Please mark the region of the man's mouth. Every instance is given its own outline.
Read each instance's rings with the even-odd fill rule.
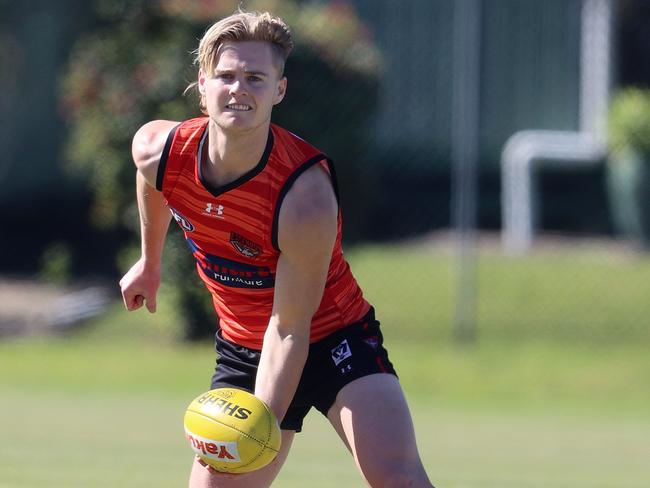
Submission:
[[[228,109],[236,111],[248,111],[253,109],[248,105],[244,104],[243,104],[230,104],[225,107]]]

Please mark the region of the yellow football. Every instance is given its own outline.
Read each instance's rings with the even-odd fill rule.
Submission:
[[[260,469],[272,461],[279,452],[281,441],[280,429],[276,417],[265,403],[249,392],[233,388],[218,388],[206,392],[194,399],[186,409],[184,420],[185,435],[193,451],[207,464],[219,471],[231,473],[243,473]]]

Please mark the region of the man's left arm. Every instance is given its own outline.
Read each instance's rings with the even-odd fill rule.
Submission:
[[[338,207],[330,178],[317,164],[299,177],[285,197],[279,214],[278,229],[278,241],[281,252],[277,266],[273,310],[264,339],[261,357],[255,385],[255,394],[269,405],[280,422],[284,416],[297,388],[308,353],[311,320],[321,302],[336,236]]]

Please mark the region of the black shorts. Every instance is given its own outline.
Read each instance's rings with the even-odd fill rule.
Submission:
[[[310,345],[308,357],[295,395],[281,424],[281,429],[301,431],[304,418],[313,405],[325,416],[334,402],[339,391],[347,384],[361,377],[377,373],[396,374],[383,345],[383,338],[378,322],[374,317],[374,311],[372,308],[362,320],[337,331],[317,342]],[[260,357],[260,351],[246,348],[224,339],[219,330],[216,335],[216,350],[218,354],[215,371],[211,384],[212,388],[235,387],[254,392],[255,378]]]

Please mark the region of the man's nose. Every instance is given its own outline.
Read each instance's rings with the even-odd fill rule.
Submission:
[[[230,93],[234,95],[236,94],[239,95],[243,94],[246,91],[244,83],[240,80],[238,79],[233,81],[230,88]]]

